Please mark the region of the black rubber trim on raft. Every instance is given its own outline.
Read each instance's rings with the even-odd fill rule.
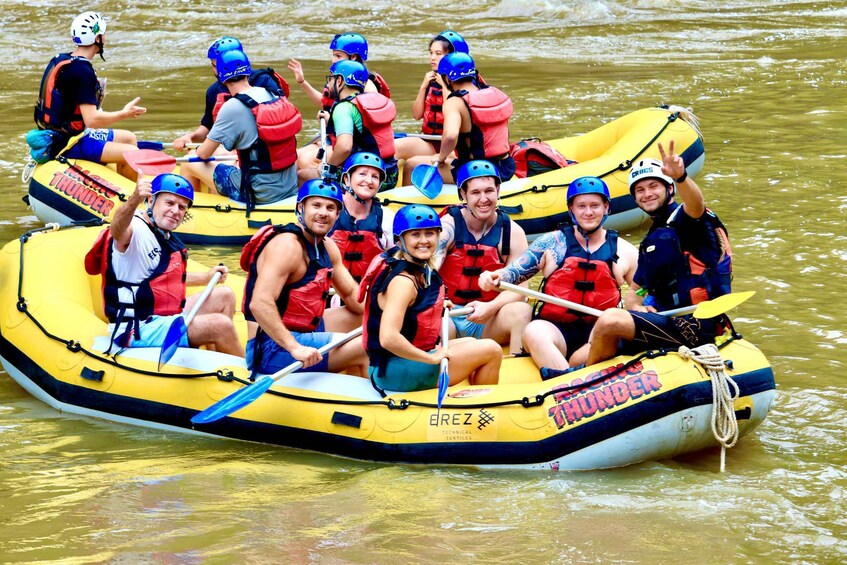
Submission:
[[[476,442],[464,449],[451,442],[396,444],[380,443],[327,432],[319,432],[228,417],[196,429],[224,437],[312,450],[363,460],[405,463],[492,465],[513,465],[542,463],[563,457],[589,446],[678,412],[681,405],[692,407],[710,404],[712,400],[711,382],[705,381],[684,386],[643,400],[624,409],[611,412],[596,420],[575,426],[538,441],[492,442]],[[0,336],[0,351],[5,358],[50,396],[60,402],[103,413],[186,429],[193,429],[190,419],[197,411],[162,403],[124,396],[73,385],[57,380]],[[734,377],[743,397],[775,389],[773,373],[769,367]],[[472,411],[471,407],[456,407],[457,411]]]

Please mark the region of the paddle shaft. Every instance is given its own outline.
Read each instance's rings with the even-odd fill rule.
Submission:
[[[326,119],[322,117],[320,120],[320,147],[318,156],[321,160],[322,170],[326,164],[327,160],[326,141]]]
[[[556,297],[527,288],[501,281],[499,285],[502,289],[508,290],[552,304],[567,308],[593,316],[598,317],[602,314],[601,310],[593,308],[577,303]],[[697,305],[693,305],[660,312],[661,315],[670,316],[675,316],[687,314],[696,311]]]
[[[204,289],[202,293],[187,315],[185,317],[185,325],[188,326],[192,321],[205,301],[212,292],[220,279],[222,275],[221,271],[217,271],[212,275],[211,279]]]

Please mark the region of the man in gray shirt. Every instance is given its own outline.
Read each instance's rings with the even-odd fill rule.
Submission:
[[[219,54],[216,66],[219,79],[227,88],[233,97],[223,104],[207,137],[197,150],[197,156],[204,158],[210,158],[219,146],[238,151],[241,168],[225,163],[188,163],[191,173],[209,186],[214,186],[219,193],[238,201],[253,204],[264,204],[278,201],[297,194],[296,153],[295,135],[300,129],[302,123],[299,112],[286,98],[277,96],[260,87],[251,86],[247,80],[252,71],[248,58],[242,51],[234,50]]]

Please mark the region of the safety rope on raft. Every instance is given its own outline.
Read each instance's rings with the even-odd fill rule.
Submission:
[[[713,397],[711,425],[713,435],[721,446],[721,454],[720,471],[724,473],[725,465],[726,449],[733,447],[740,436],[733,403],[740,395],[740,389],[733,379],[726,374],[724,361],[716,345],[710,343],[691,349],[681,345],[678,352],[683,359],[690,359],[702,365],[710,377]]]

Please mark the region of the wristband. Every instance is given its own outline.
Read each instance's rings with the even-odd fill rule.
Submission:
[[[648,294],[648,290],[647,289],[642,287],[643,288],[640,288],[636,291],[635,292],[636,295],[642,297],[646,296]]]
[[[676,179],[675,180],[676,183],[678,184],[683,182],[687,179],[688,175],[687,171],[684,171],[683,175]]]

